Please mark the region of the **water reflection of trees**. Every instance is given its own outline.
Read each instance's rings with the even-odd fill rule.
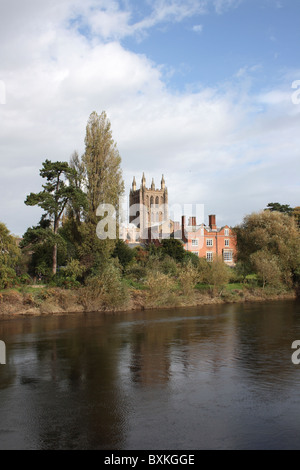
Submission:
[[[299,307],[299,303],[292,301],[277,302],[261,303],[240,306],[240,314],[236,316],[235,321],[236,338],[237,342],[235,354],[236,360],[236,366],[242,372],[241,376],[250,383],[259,383],[263,386],[270,387],[275,386],[274,390],[276,394],[281,390],[287,389],[290,383],[295,381],[295,374],[298,374],[300,380],[300,373],[291,362],[291,357],[292,353],[291,346],[293,340],[297,338],[298,319],[295,313]]]
[[[295,376],[295,367],[291,362],[291,344],[297,335],[293,336],[298,320],[291,303],[291,311],[287,310],[288,303],[246,305],[220,305],[184,310],[173,309],[163,311],[137,312],[113,316],[95,315],[25,319],[0,323],[0,338],[7,341],[8,352],[11,346],[14,356],[8,356],[8,363],[1,375],[0,398],[9,397],[4,391],[19,388],[18,402],[12,404],[25,423],[34,448],[96,448],[117,449],[125,442],[131,403],[130,388],[126,388],[128,378],[132,387],[141,386],[155,386],[166,387],[179,373],[188,379],[190,374],[204,370],[210,374],[217,374],[230,360],[235,370],[239,371],[238,378],[248,383],[275,384],[281,391]]]
[[[129,339],[131,347],[130,369],[132,382],[144,385],[167,383],[172,376],[175,362],[178,367],[187,372],[191,368],[197,367],[199,360],[212,362],[212,367],[219,368],[224,346],[220,346],[221,338],[227,335],[226,328],[228,317],[220,315],[220,309],[217,305],[215,309],[210,309],[210,315],[206,318],[199,309],[188,309],[188,313],[184,312],[184,319],[180,314],[180,310],[152,312],[146,317],[144,321],[132,326]]]
[[[21,410],[23,421],[27,421],[28,433],[35,448],[119,448],[125,439],[129,401],[122,388],[124,384],[120,377],[120,363],[122,353],[129,345],[130,357],[121,365],[128,369],[132,382],[145,385],[167,384],[172,377],[174,361],[187,371],[193,366],[193,360],[197,361],[200,354],[204,360],[209,344],[222,336],[223,325],[227,323],[226,316],[219,317],[220,311],[217,307],[215,311],[210,311],[209,319],[199,318],[199,310],[190,310],[187,318],[183,318],[178,310],[128,314],[123,318],[99,315],[41,318],[17,320],[6,324],[2,330],[12,344],[17,346],[14,353],[19,357],[16,364],[11,357],[11,364],[7,370],[14,371],[4,385],[8,389],[13,385],[18,386],[21,391],[19,395],[19,403],[14,406]],[[22,361],[22,356],[29,353],[28,359]]]
[[[167,383],[171,379],[174,368],[174,363],[184,371],[195,368],[201,369],[201,361],[206,362],[206,369],[215,374],[223,366],[228,366],[230,361],[232,366],[242,372],[241,378],[258,381],[263,385],[281,384],[282,389],[288,386],[289,381],[295,381],[295,373],[299,374],[300,381],[300,373],[291,362],[291,342],[296,339],[297,317],[294,313],[297,303],[285,301],[281,302],[264,303],[224,305],[199,309],[189,309],[183,320],[178,309],[174,318],[174,311],[170,311],[171,322],[167,312],[153,312],[145,317],[145,321],[132,326],[129,340],[131,349],[130,368],[132,381],[143,385]]]
[[[32,423],[30,431],[32,442],[37,441],[37,448],[116,448],[123,441],[126,407],[119,395],[117,376],[118,349],[119,339],[113,334],[112,327],[105,317],[97,318],[96,325],[81,315],[73,318],[59,317],[38,321],[16,321],[7,326],[6,334],[12,341],[23,342],[24,350],[30,348],[34,353],[35,358],[28,362],[17,364],[17,372],[4,386],[9,387],[15,379],[18,386],[24,388],[20,398],[30,396],[30,402],[22,403],[28,418],[28,426]]]

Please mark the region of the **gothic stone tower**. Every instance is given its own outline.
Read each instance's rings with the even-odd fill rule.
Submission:
[[[168,220],[168,193],[164,178],[162,174],[161,184],[161,188],[156,190],[153,178],[150,189],[146,187],[146,179],[143,172],[140,189],[137,189],[135,177],[133,179],[132,187],[130,191],[129,200],[130,211],[129,222],[137,225],[140,229],[141,235],[144,233],[145,229],[155,225],[159,225]]]

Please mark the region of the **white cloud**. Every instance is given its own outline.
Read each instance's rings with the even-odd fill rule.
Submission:
[[[213,2],[215,9],[218,14],[221,14],[232,8],[237,8],[243,0],[213,0]]]
[[[207,212],[217,213],[219,223],[238,223],[244,213],[261,208],[273,199],[299,206],[299,188],[297,178],[299,171],[299,108],[287,96],[292,93],[290,78],[282,80],[284,85],[253,96],[245,85],[254,68],[246,67],[223,89],[206,88],[196,92],[174,93],[165,86],[162,68],[145,57],[126,50],[116,38],[119,24],[120,36],[146,30],[159,22],[183,18],[203,8],[203,2],[160,1],[154,3],[152,14],[134,25],[130,23],[132,16],[130,10],[121,10],[116,2],[104,2],[68,0],[32,0],[20,5],[21,13],[14,15],[16,1],[2,3],[4,14],[0,20],[0,33],[4,46],[0,51],[0,78],[6,86],[6,105],[0,105],[0,200],[0,220],[5,222],[12,231],[21,235],[27,227],[38,222],[39,209],[25,206],[23,202],[30,191],[39,191],[42,181],[38,172],[45,157],[53,160],[67,160],[75,149],[82,153],[84,149],[85,126],[91,112],[106,110],[112,124],[113,135],[121,154],[127,191],[134,174],[138,181],[144,170],[148,179],[154,177],[158,185],[163,172],[169,189],[170,202],[204,203]],[[87,39],[75,26],[87,24],[88,18],[92,33]],[[105,39],[104,43],[94,34],[97,30]],[[95,15],[90,17],[91,8],[98,6]],[[11,33],[17,27],[18,35]]]
[[[194,25],[192,29],[193,31],[197,33],[201,33],[203,30],[203,25],[199,24],[198,25]]]
[[[182,0],[155,0],[148,3],[151,5],[151,12],[138,21],[134,22],[132,12],[128,5],[126,10],[121,9],[119,4],[115,1],[103,1],[96,6],[92,0],[88,0],[81,12],[77,7],[76,21],[74,20],[73,25],[78,28],[85,28],[91,31],[91,33],[105,40],[119,40],[128,36],[133,36],[142,37],[153,27],[166,23],[177,23],[182,21],[195,15],[204,14],[207,8],[206,0],[187,0],[183,2]]]

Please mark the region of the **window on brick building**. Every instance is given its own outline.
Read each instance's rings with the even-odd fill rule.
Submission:
[[[193,254],[199,256],[199,253],[196,251],[192,251]]]
[[[227,246],[228,248],[229,244],[229,239],[225,239],[225,246]]]
[[[213,260],[213,252],[208,252],[207,251],[206,256],[207,261],[212,262]]]
[[[198,239],[192,239],[192,246],[198,246]]]
[[[213,239],[207,239],[206,242],[206,246],[213,246]]]
[[[224,232],[225,236],[229,236],[229,229],[225,229]]]
[[[223,254],[223,260],[226,261],[232,261],[233,259],[233,255],[232,251],[224,251]]]

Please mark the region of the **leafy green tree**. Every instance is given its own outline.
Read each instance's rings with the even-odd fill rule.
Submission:
[[[57,261],[58,265],[63,265],[67,258],[67,244],[64,238],[59,233],[55,235],[51,227],[50,228],[51,221],[42,218],[38,226],[31,227],[27,229],[19,246],[22,248],[23,256],[28,258],[28,264],[27,269],[31,276],[42,276],[45,278],[50,278],[52,274],[53,254],[53,248],[55,244],[57,248]]]
[[[157,306],[170,305],[175,300],[174,295],[174,291],[176,287],[175,279],[168,275],[157,271],[150,271],[147,276],[145,283],[147,290],[147,304],[150,306]]]
[[[95,276],[89,276],[86,281],[86,285],[85,294],[83,291],[83,300],[86,310],[92,310],[98,308],[101,304],[102,308],[115,309],[125,306],[129,298],[127,286],[123,283],[120,268],[112,261],[105,264],[102,271]]]
[[[94,272],[101,271],[103,266],[107,264],[115,248],[116,240],[101,240],[97,237],[96,230],[96,225],[89,221],[83,223],[79,226],[79,230],[81,242],[76,247],[79,259],[82,265],[85,269],[85,276],[88,276],[91,270]]]
[[[277,202],[273,203],[273,202],[267,204],[267,208],[265,210],[275,211],[287,214],[288,215],[292,215],[294,209],[289,206],[291,205],[283,205]]]
[[[82,159],[84,166],[86,179],[88,206],[88,219],[96,223],[96,213],[97,209],[100,204],[112,204],[118,211],[119,198],[124,192],[124,183],[122,178],[121,163],[121,158],[117,146],[112,137],[111,124],[104,111],[99,115],[95,112],[91,113],[86,127],[85,148],[85,152]]]
[[[18,263],[20,259],[21,253],[20,249],[18,245],[16,237],[11,235],[5,224],[0,222],[0,264],[5,265],[9,267],[15,268]]]
[[[97,216],[96,212],[100,204],[109,204],[113,206],[118,214],[119,204],[119,199],[124,192],[124,183],[122,178],[121,163],[121,159],[115,142],[112,137],[111,125],[104,111],[99,115],[95,112],[91,113],[86,127],[85,146],[85,152],[82,158],[82,163],[85,177],[84,182],[86,188],[87,204],[87,208],[85,212],[85,222],[80,226],[79,231],[81,242],[79,249],[79,254],[81,261],[88,272],[89,268],[94,270],[102,264],[105,264],[112,254],[115,247],[116,240],[108,239],[100,240],[97,236],[96,230],[97,224],[100,220]]]
[[[167,255],[166,255],[160,263],[161,267],[161,271],[165,274],[167,274],[172,276],[176,276],[178,273],[178,264],[175,259]]]
[[[299,229],[300,227],[300,206],[297,206],[293,208],[288,205],[282,205],[278,203],[270,203],[266,206],[268,207],[264,210],[277,211],[292,216],[296,219],[296,223],[298,227]]]
[[[184,259],[183,257],[183,262],[188,264],[189,263],[191,262],[192,263],[194,267],[198,268],[200,264],[200,257],[195,254],[189,251],[186,251],[185,249]]]
[[[120,263],[124,270],[126,268],[129,263],[131,263],[135,256],[135,252],[122,240],[118,239],[111,257],[118,258]]]
[[[67,207],[67,217],[75,220],[77,227],[82,222],[83,216],[84,211],[87,210],[87,198],[82,194],[85,194],[84,187],[85,172],[85,168],[83,163],[79,156],[77,150],[71,156],[69,165],[73,172],[68,175],[69,180],[71,184],[78,191],[75,193],[75,197],[71,197],[68,202]],[[81,194],[81,198],[76,197],[79,192]]]
[[[64,271],[66,274],[67,275],[75,279],[75,280],[83,274],[83,268],[80,264],[79,260],[73,259],[71,259],[67,264],[64,269]]]
[[[79,279],[81,280],[82,275],[84,270],[83,266],[81,266],[80,261],[76,259],[70,259],[65,266],[61,267],[58,274],[52,278],[52,283],[57,286],[67,288],[76,288],[80,287]]]
[[[256,272],[261,280],[264,289],[267,283],[270,287],[279,288],[283,285],[282,282],[282,273],[278,263],[278,259],[274,255],[267,251],[263,250],[259,250],[254,253],[250,256],[251,260],[255,267]]]
[[[206,271],[206,280],[208,284],[212,285],[213,292],[221,294],[222,291],[228,282],[230,275],[228,266],[224,262],[221,256],[219,257],[215,257],[210,265],[210,269]]]
[[[272,260],[272,263],[277,266],[281,273],[282,282],[287,286],[291,286],[295,281],[297,270],[300,264],[300,249],[299,232],[296,226],[295,219],[286,214],[275,211],[266,210],[259,213],[254,213],[245,217],[242,224],[234,229],[237,237],[237,261],[243,264],[248,274],[261,272],[258,260],[259,255],[265,254],[262,258]],[[274,268],[274,280],[277,275],[277,268]],[[270,276],[265,280],[270,283]],[[254,256],[257,252],[259,254]]]
[[[40,175],[42,178],[46,178],[47,182],[43,186],[43,191],[36,193],[30,193],[25,200],[25,204],[33,206],[37,205],[45,211],[44,218],[48,217],[51,220],[53,229],[54,239],[52,255],[52,270],[53,274],[56,274],[57,266],[57,244],[58,242],[56,238],[58,231],[60,221],[68,202],[72,200],[76,202],[79,205],[85,203],[85,196],[82,191],[74,185],[75,169],[70,167],[67,162],[52,162],[47,160],[43,163],[43,167],[40,171]]]
[[[168,239],[163,239],[161,243],[161,251],[164,256],[167,255],[173,258],[177,261],[179,262],[183,261],[184,258],[186,253],[182,243],[180,240],[172,238]]]
[[[234,269],[234,271],[236,275],[236,281],[246,283],[246,279],[248,274],[249,274],[249,269],[247,269],[247,265],[241,261],[238,261],[235,266]]]
[[[207,262],[206,258],[202,257],[200,257],[198,261],[198,267],[197,265],[198,275],[198,282],[201,283],[208,283],[208,279],[211,267],[211,263],[209,262]]]
[[[179,268],[178,273],[178,279],[180,283],[182,290],[184,296],[192,298],[191,297],[193,296],[194,292],[195,285],[196,285],[199,278],[199,274],[197,269],[193,264],[191,260],[189,260],[189,261],[185,263]]]
[[[296,221],[296,223],[299,229],[300,229],[300,206],[296,206],[293,211],[293,212],[292,216],[293,215]]]
[[[4,288],[9,287],[15,283],[16,277],[16,272],[15,270],[19,263],[21,258],[21,251],[18,245],[17,240],[9,231],[4,223],[0,223],[0,288]]]

